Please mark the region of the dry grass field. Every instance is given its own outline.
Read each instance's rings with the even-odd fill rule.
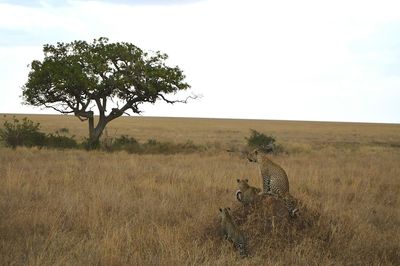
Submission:
[[[116,136],[124,133],[143,141],[150,138],[178,142],[191,141],[214,148],[200,153],[168,155],[138,155],[122,152],[108,153],[99,151],[30,149],[24,148],[10,149],[0,146],[0,264],[7,265],[268,265],[399,265],[400,255],[400,125],[274,121],[125,117],[112,122],[107,135]],[[237,153],[226,153],[225,148],[245,146],[250,128],[275,136],[288,152],[272,156],[288,173],[291,193],[301,202],[300,218],[309,221],[307,229],[265,234],[263,239],[249,239],[250,257],[242,259],[232,246],[217,233],[219,207],[230,207],[238,212],[241,208],[234,198],[237,178],[249,178],[251,184],[262,187],[256,165],[249,162]],[[29,115],[29,119],[40,122],[44,131],[51,132],[61,128],[67,128],[80,139],[86,135],[87,125],[74,117]],[[252,228],[247,225],[244,230],[250,237]],[[0,125],[11,116],[0,116]]]

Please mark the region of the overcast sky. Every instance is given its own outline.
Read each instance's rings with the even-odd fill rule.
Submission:
[[[0,113],[47,113],[51,111],[21,105],[21,88],[26,81],[29,70],[27,66],[33,59],[43,59],[42,46],[47,43],[68,42],[81,39],[89,41],[102,36],[108,37],[111,42],[122,41],[131,42],[145,50],[159,50],[170,55],[169,63],[183,68],[193,93],[204,95],[201,99],[184,104],[170,106],[166,104],[145,105],[143,115],[236,118],[337,121],[380,122],[400,123],[400,1],[338,0],[334,1],[284,0],[279,1],[257,0],[145,0],[74,1],[62,0],[48,1],[0,0]]]

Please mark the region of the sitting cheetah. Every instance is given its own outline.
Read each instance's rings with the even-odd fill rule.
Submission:
[[[264,153],[260,152],[257,149],[252,152],[248,154],[248,160],[252,162],[256,162],[258,163],[263,182],[263,193],[275,195],[281,198],[285,203],[291,216],[294,217],[298,210],[295,206],[294,198],[290,195],[289,190],[289,184],[287,175],[283,168],[269,159]]]
[[[242,179],[244,180],[237,179],[239,190],[237,190],[236,195],[237,200],[243,204],[244,206],[251,204],[256,198],[261,191],[261,189],[253,187],[248,184],[248,179]]]
[[[239,249],[240,255],[242,257],[247,256],[246,245],[246,241],[243,233],[235,224],[229,212],[231,208],[225,208],[221,209],[220,207],[219,212],[220,210],[221,222],[221,229],[225,239],[227,239],[233,242],[234,246]]]

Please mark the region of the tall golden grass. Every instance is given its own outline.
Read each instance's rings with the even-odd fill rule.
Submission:
[[[16,149],[0,148],[0,262],[5,265],[271,265],[397,265],[400,260],[400,198],[400,125],[393,125],[302,122],[150,118],[140,117],[117,120],[108,131],[117,130],[119,134],[128,134],[140,140],[151,138],[180,142],[190,139],[198,143],[220,143],[221,151],[171,155],[138,155],[76,150]],[[243,259],[214,229],[218,222],[218,208],[227,206],[239,208],[234,196],[237,178],[250,178],[250,183],[260,187],[261,183],[256,165],[248,162],[238,154],[224,152],[225,147],[244,144],[250,128],[275,135],[278,141],[283,143],[289,153],[272,156],[288,173],[291,193],[301,201],[303,208],[318,213],[311,229],[285,245],[275,245],[248,239],[254,250],[249,258]],[[72,134],[83,137],[87,125],[65,116],[28,116],[32,120],[40,122],[45,130],[50,132],[61,127],[69,128]]]

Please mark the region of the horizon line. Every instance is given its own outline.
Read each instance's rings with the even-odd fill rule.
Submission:
[[[134,115],[123,115],[120,117],[127,117],[136,118],[140,117],[147,118],[166,118],[189,119],[204,119],[227,120],[249,120],[262,121],[297,122],[320,123],[342,123],[347,124],[372,124],[393,125],[400,125],[400,122],[373,122],[353,121],[349,121],[327,120],[307,120],[285,119],[261,118],[243,118],[221,117],[205,117],[195,116],[191,117],[179,116],[161,116],[143,115],[138,114]],[[72,114],[62,114],[40,113],[1,113],[0,111],[0,116],[9,115],[40,115],[47,116],[45,115],[54,116],[76,116]],[[95,117],[99,117],[96,114]]]

